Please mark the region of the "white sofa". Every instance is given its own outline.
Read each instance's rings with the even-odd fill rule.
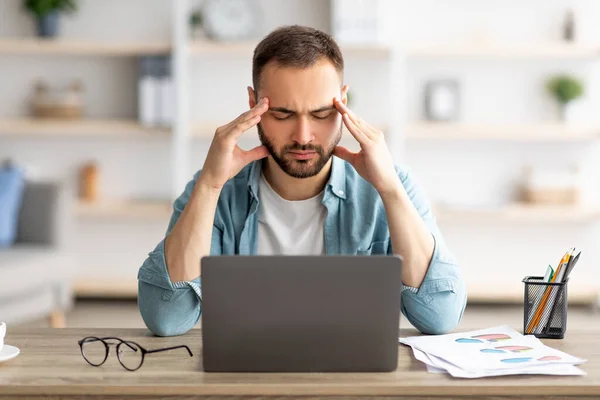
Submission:
[[[74,266],[71,259],[65,251],[65,243],[70,227],[71,216],[68,195],[61,184],[42,182],[26,182],[18,225],[17,239],[14,246],[0,250],[0,319],[9,325],[48,316],[50,327],[65,327],[65,312],[71,308],[73,303],[72,279]]]

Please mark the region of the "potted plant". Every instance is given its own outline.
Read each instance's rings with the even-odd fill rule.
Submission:
[[[573,106],[575,101],[583,95],[584,91],[583,83],[576,77],[568,75],[557,75],[548,80],[547,85],[547,89],[553,96],[560,106],[560,110],[561,120],[564,122],[572,122],[574,113]]]
[[[23,7],[33,15],[37,19],[38,35],[41,37],[53,37],[57,36],[59,28],[59,16],[60,12],[70,13],[77,10],[76,0],[23,0]]]
[[[204,22],[203,12],[199,9],[195,11],[190,15],[189,23],[191,30],[191,37],[194,39],[205,39],[206,37],[203,24]]]

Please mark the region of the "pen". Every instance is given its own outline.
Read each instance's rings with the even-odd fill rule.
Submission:
[[[527,327],[526,332],[528,334],[532,333],[533,328],[539,323],[550,292],[550,286],[548,286],[545,291],[542,300],[538,306],[533,318],[530,322]],[[568,261],[570,253],[572,249],[569,249],[564,255],[561,260],[550,282],[555,282],[558,276],[559,276],[564,264]]]

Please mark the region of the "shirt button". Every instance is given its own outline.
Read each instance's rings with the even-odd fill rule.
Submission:
[[[338,193],[341,197],[342,196],[344,195],[344,191],[343,190],[339,190]]]

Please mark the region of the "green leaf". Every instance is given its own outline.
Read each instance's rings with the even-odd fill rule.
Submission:
[[[555,98],[560,104],[566,104],[575,99],[583,95],[584,91],[583,83],[575,77],[567,75],[557,75],[548,80],[547,85],[547,89]]]
[[[76,0],[23,0],[23,5],[24,9],[32,13],[35,17],[40,18],[52,12],[56,11],[60,12],[71,13],[77,11],[77,5]]]

